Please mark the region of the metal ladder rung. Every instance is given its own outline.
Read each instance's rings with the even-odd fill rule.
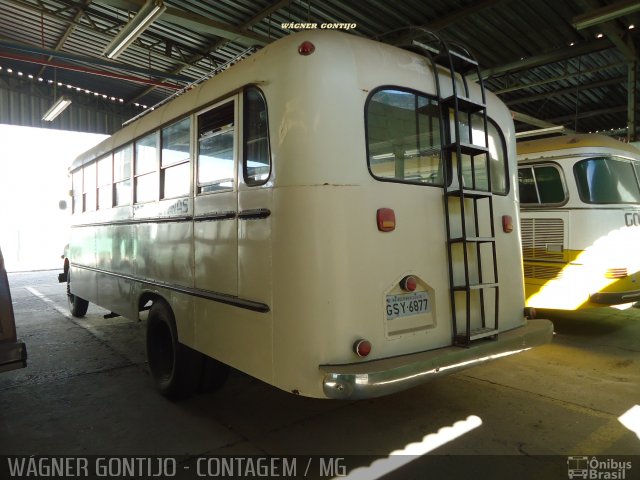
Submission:
[[[478,62],[466,56],[456,52],[449,50],[447,51],[440,51],[438,55],[435,59],[436,63],[450,68],[450,61],[453,65],[453,68],[455,72],[465,75],[471,71],[478,68]]]
[[[458,106],[458,110],[467,113],[476,113],[481,111],[486,108],[486,104],[482,102],[478,102],[467,97],[453,95],[442,100],[442,103],[450,108],[455,108],[456,102]]]
[[[466,155],[475,156],[483,154],[487,154],[489,151],[488,147],[466,143],[460,142],[458,143],[454,142],[443,146],[442,148],[448,151],[456,152],[459,145],[461,153]]]
[[[483,190],[461,189],[457,188],[455,189],[446,191],[445,195],[449,197],[458,197],[462,194],[466,198],[474,198],[479,199],[484,198],[488,198],[493,196],[492,192]]]
[[[480,328],[482,329],[471,330],[468,341],[472,341],[498,335],[500,330],[492,328]],[[461,343],[467,344],[467,332],[462,332],[456,336],[456,342]]]
[[[474,243],[486,243],[495,242],[495,237],[483,237],[469,236],[464,237],[456,237],[449,240],[450,243],[461,243],[465,242]]]
[[[453,291],[463,291],[480,290],[496,288],[500,285],[497,283],[475,283],[477,284],[461,285],[457,285],[453,287]]]

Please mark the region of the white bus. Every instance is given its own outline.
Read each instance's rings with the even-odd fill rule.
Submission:
[[[571,310],[631,303],[640,300],[640,256],[635,253],[640,243],[640,151],[634,147],[602,135],[586,135],[582,134],[527,141],[518,144],[518,170],[521,210],[521,225],[527,305],[532,307]]]
[[[147,307],[147,350],[150,369],[162,393],[172,399],[221,384],[229,365],[288,392],[318,398],[367,398],[395,392],[448,372],[550,341],[553,325],[547,320],[526,321],[522,267],[519,243],[514,130],[510,113],[498,99],[443,67],[437,67],[422,54],[342,33],[317,30],[293,34],[274,43],[132,123],[74,161],[70,169],[73,185],[73,216],[69,254],[61,280],[67,281],[71,312],[83,316],[90,301],[133,320]],[[451,53],[442,46],[442,58],[454,69],[478,65],[464,54]]]

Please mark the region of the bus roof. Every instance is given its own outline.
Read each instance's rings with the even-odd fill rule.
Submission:
[[[390,45],[335,30],[304,30],[279,39],[206,81],[132,122],[90,150],[79,155],[72,163],[70,172],[183,116],[191,114],[217,101],[248,85],[257,85],[265,90],[274,88],[274,84],[287,84],[289,89],[293,83],[282,81],[303,76],[291,71],[295,64],[291,59],[298,56],[298,46],[302,40],[312,41],[317,47],[304,75],[317,80],[317,85],[325,86],[330,71],[339,73],[359,88],[351,90],[365,94],[380,86],[395,85],[435,95],[436,86],[430,62],[422,55]],[[492,118],[502,124],[512,122],[510,113],[502,101],[487,90],[487,109]],[[299,90],[287,92],[287,95],[307,95],[314,88],[301,80],[293,86]],[[451,82],[441,80],[443,97],[448,96]],[[438,75],[445,79],[450,75],[447,69],[438,65]],[[479,86],[473,81],[469,86],[474,96],[479,96]],[[344,97],[347,93],[339,92]]]
[[[543,157],[548,157],[554,155],[532,155],[539,154],[562,151],[570,149],[588,149],[590,153],[598,149],[598,151],[607,150],[614,150],[620,153],[629,153],[636,157],[640,157],[640,150],[633,146],[622,142],[606,135],[594,134],[573,134],[535,140],[526,141],[517,143],[517,151],[519,159]]]

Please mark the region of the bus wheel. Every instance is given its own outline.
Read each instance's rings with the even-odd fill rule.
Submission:
[[[67,273],[67,294],[70,313],[75,317],[80,318],[84,317],[87,312],[89,303],[88,301],[79,297],[75,295],[70,292],[70,273]]]
[[[168,305],[163,300],[155,300],[148,314],[146,339],[148,361],[151,373],[161,394],[172,401],[186,398],[194,394],[198,386],[202,371],[202,359],[201,354],[182,344],[178,340],[177,330],[173,313]]]
[[[229,373],[229,366],[210,357],[203,354],[203,364],[202,375],[198,387],[198,392],[203,393],[211,392],[221,387],[227,380]]]

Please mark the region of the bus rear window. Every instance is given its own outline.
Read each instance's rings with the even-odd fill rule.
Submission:
[[[369,99],[366,110],[368,145],[368,162],[371,173],[377,178],[409,182],[442,185],[443,181],[440,154],[441,147],[439,109],[436,101],[427,97],[400,90],[382,90],[377,92]]]
[[[441,130],[449,131],[453,128],[453,118],[446,117],[446,129],[441,129],[441,112],[437,100],[417,93],[395,89],[385,89],[375,92],[369,99],[366,106],[366,121],[368,148],[368,163],[370,171],[375,178],[383,180],[434,185],[442,186],[444,181],[441,157],[442,140]],[[487,162],[491,171],[491,192],[505,196],[508,191],[508,178],[506,164],[506,145],[500,130],[494,122],[489,119],[487,124],[489,160],[477,158],[474,164],[476,189],[488,190]],[[460,115],[461,142],[486,145],[484,134],[484,118],[477,114],[472,116]],[[470,160],[468,156],[464,156],[462,161],[463,179],[466,185],[473,185]],[[469,130],[473,138],[469,140]],[[447,174],[452,174],[450,166]],[[473,122],[470,129],[468,121]]]
[[[574,173],[581,200],[586,203],[607,204],[636,203],[640,201],[640,188],[632,162],[621,158],[605,157],[595,157],[578,162],[574,167]]]

